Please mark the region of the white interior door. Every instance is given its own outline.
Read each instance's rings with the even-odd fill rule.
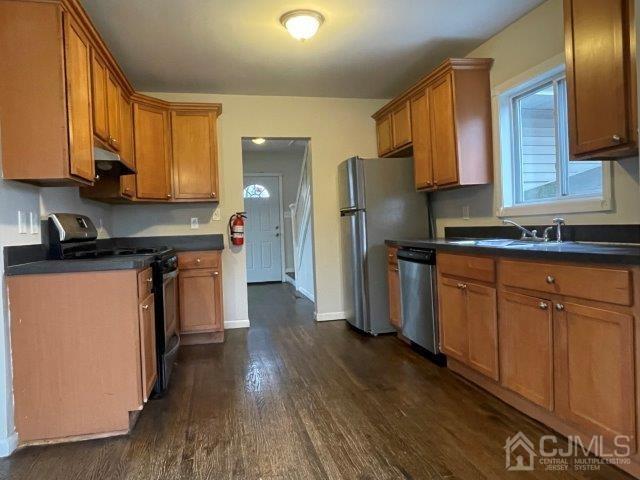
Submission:
[[[247,266],[247,283],[282,281],[282,240],[280,180],[278,176],[252,176],[246,175],[244,179],[244,201],[247,217],[245,225],[245,231]]]

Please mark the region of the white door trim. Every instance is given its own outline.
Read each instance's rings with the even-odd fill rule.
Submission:
[[[284,215],[283,204],[284,200],[283,195],[283,174],[279,173],[243,173],[243,182],[245,178],[275,177],[278,177],[279,191],[280,200],[278,205],[279,211],[279,223],[281,258],[281,281],[286,282],[285,261],[284,229]]]

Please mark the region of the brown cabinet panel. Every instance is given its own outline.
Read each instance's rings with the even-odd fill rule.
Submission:
[[[573,158],[594,158],[626,156],[637,149],[636,112],[635,41],[632,23],[634,22],[632,0],[565,0],[565,47],[569,116],[570,153]]]
[[[534,403],[549,410],[553,410],[553,356],[552,333],[552,304],[549,300],[507,292],[501,292],[499,302],[499,351],[501,382],[503,386],[517,393]]]
[[[191,252],[182,252],[178,253],[178,261],[180,269],[204,268],[215,269],[219,268],[221,263],[221,255],[220,251],[193,251]]]
[[[393,150],[393,138],[391,118],[389,114],[380,119],[376,122],[378,153],[381,157]]]
[[[70,173],[89,181],[93,181],[95,176],[95,169],[93,153],[91,98],[90,53],[90,46],[88,40],[80,28],[69,16],[65,15],[65,45],[67,100],[67,106],[69,127],[70,155]]]
[[[136,197],[144,199],[167,200],[172,198],[171,187],[171,156],[169,132],[169,116],[168,111],[157,107],[135,102],[134,107],[134,144],[136,159]]]
[[[108,70],[104,62],[96,52],[91,50],[91,69],[92,91],[93,113],[93,129],[95,135],[105,142],[109,141],[109,127],[108,108],[107,85]]]
[[[402,327],[401,306],[399,270],[398,266],[393,264],[389,264],[387,276],[388,281],[389,309],[389,319],[392,326],[393,326],[399,331]]]
[[[177,110],[171,112],[171,129],[172,133],[174,194],[176,199],[199,199],[218,200],[218,169],[216,127],[217,113],[210,110],[199,111],[195,110]]]
[[[456,138],[453,96],[452,74],[447,74],[432,84],[429,88],[432,141],[433,167],[434,184],[439,186],[453,184],[458,181]]]
[[[491,283],[495,283],[495,260],[491,257],[457,254],[442,253],[437,255],[437,265],[440,273],[447,275],[477,280],[484,282]]]
[[[440,347],[443,353],[463,362],[468,363],[468,331],[466,305],[464,291],[461,286],[462,282],[451,279],[441,277],[438,287],[439,301],[440,343]]]
[[[180,333],[214,332],[223,330],[222,317],[222,295],[220,269],[192,269],[190,270],[182,270],[179,275],[180,315]]]
[[[121,135],[120,154],[122,161],[127,164],[130,168],[135,169],[134,137],[133,126],[133,110],[131,102],[124,92],[120,93],[120,113],[121,117],[120,126]],[[120,177],[120,187],[121,195],[128,198],[135,198],[136,193],[135,182],[135,175],[124,175]]]
[[[156,349],[155,317],[154,300],[154,296],[152,293],[141,301],[139,314],[140,324],[139,328],[140,332],[140,348],[142,371],[142,388],[143,402],[147,401],[153,389],[157,376]]]
[[[559,416],[573,423],[584,433],[601,436],[612,446],[615,435],[625,435],[631,438],[635,447],[635,374],[633,324],[634,318],[630,315],[599,308],[593,308],[573,303],[556,304],[556,323],[555,340],[557,373],[556,380],[556,409]]]
[[[110,73],[107,76],[107,100],[108,134],[108,143],[116,151],[120,150],[121,142],[121,117],[120,113],[121,99],[120,88]]]
[[[468,332],[468,364],[474,369],[498,381],[497,309],[496,288],[469,283],[465,283],[467,328]]]
[[[433,186],[433,164],[429,101],[428,94],[425,90],[411,100],[411,121],[413,148],[414,168],[414,174],[415,184],[417,189],[429,188]]]
[[[411,143],[412,138],[411,123],[411,114],[410,103],[408,100],[391,113],[392,125],[393,148],[396,149]]]

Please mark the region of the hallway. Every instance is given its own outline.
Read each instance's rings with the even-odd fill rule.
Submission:
[[[366,337],[353,332],[341,322],[315,323],[312,316],[313,305],[306,300],[296,300],[289,285],[270,284],[249,287],[252,329],[228,330],[225,343],[182,348],[171,388],[166,398],[150,401],[130,436],[71,444],[21,449],[8,459],[0,460],[0,478],[16,480],[83,479],[240,479],[485,479],[516,478],[505,470],[503,446],[506,438],[521,430],[534,440],[550,431],[444,369],[433,365],[392,336]],[[616,480],[630,478],[610,466],[592,473],[544,473],[540,468],[527,478],[580,478]]]

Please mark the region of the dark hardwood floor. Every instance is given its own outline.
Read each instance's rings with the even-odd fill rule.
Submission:
[[[125,437],[54,446],[24,448],[0,463],[0,477],[15,479],[265,479],[446,479],[581,478],[617,480],[631,478],[610,466],[592,473],[505,472],[504,439],[520,430],[533,439],[552,432],[446,370],[433,365],[392,336],[364,337],[348,329],[343,322],[314,323],[312,303],[295,297],[288,285],[262,285],[249,288],[251,330],[228,330],[224,344],[182,348],[168,396],[148,402],[133,432]]]

